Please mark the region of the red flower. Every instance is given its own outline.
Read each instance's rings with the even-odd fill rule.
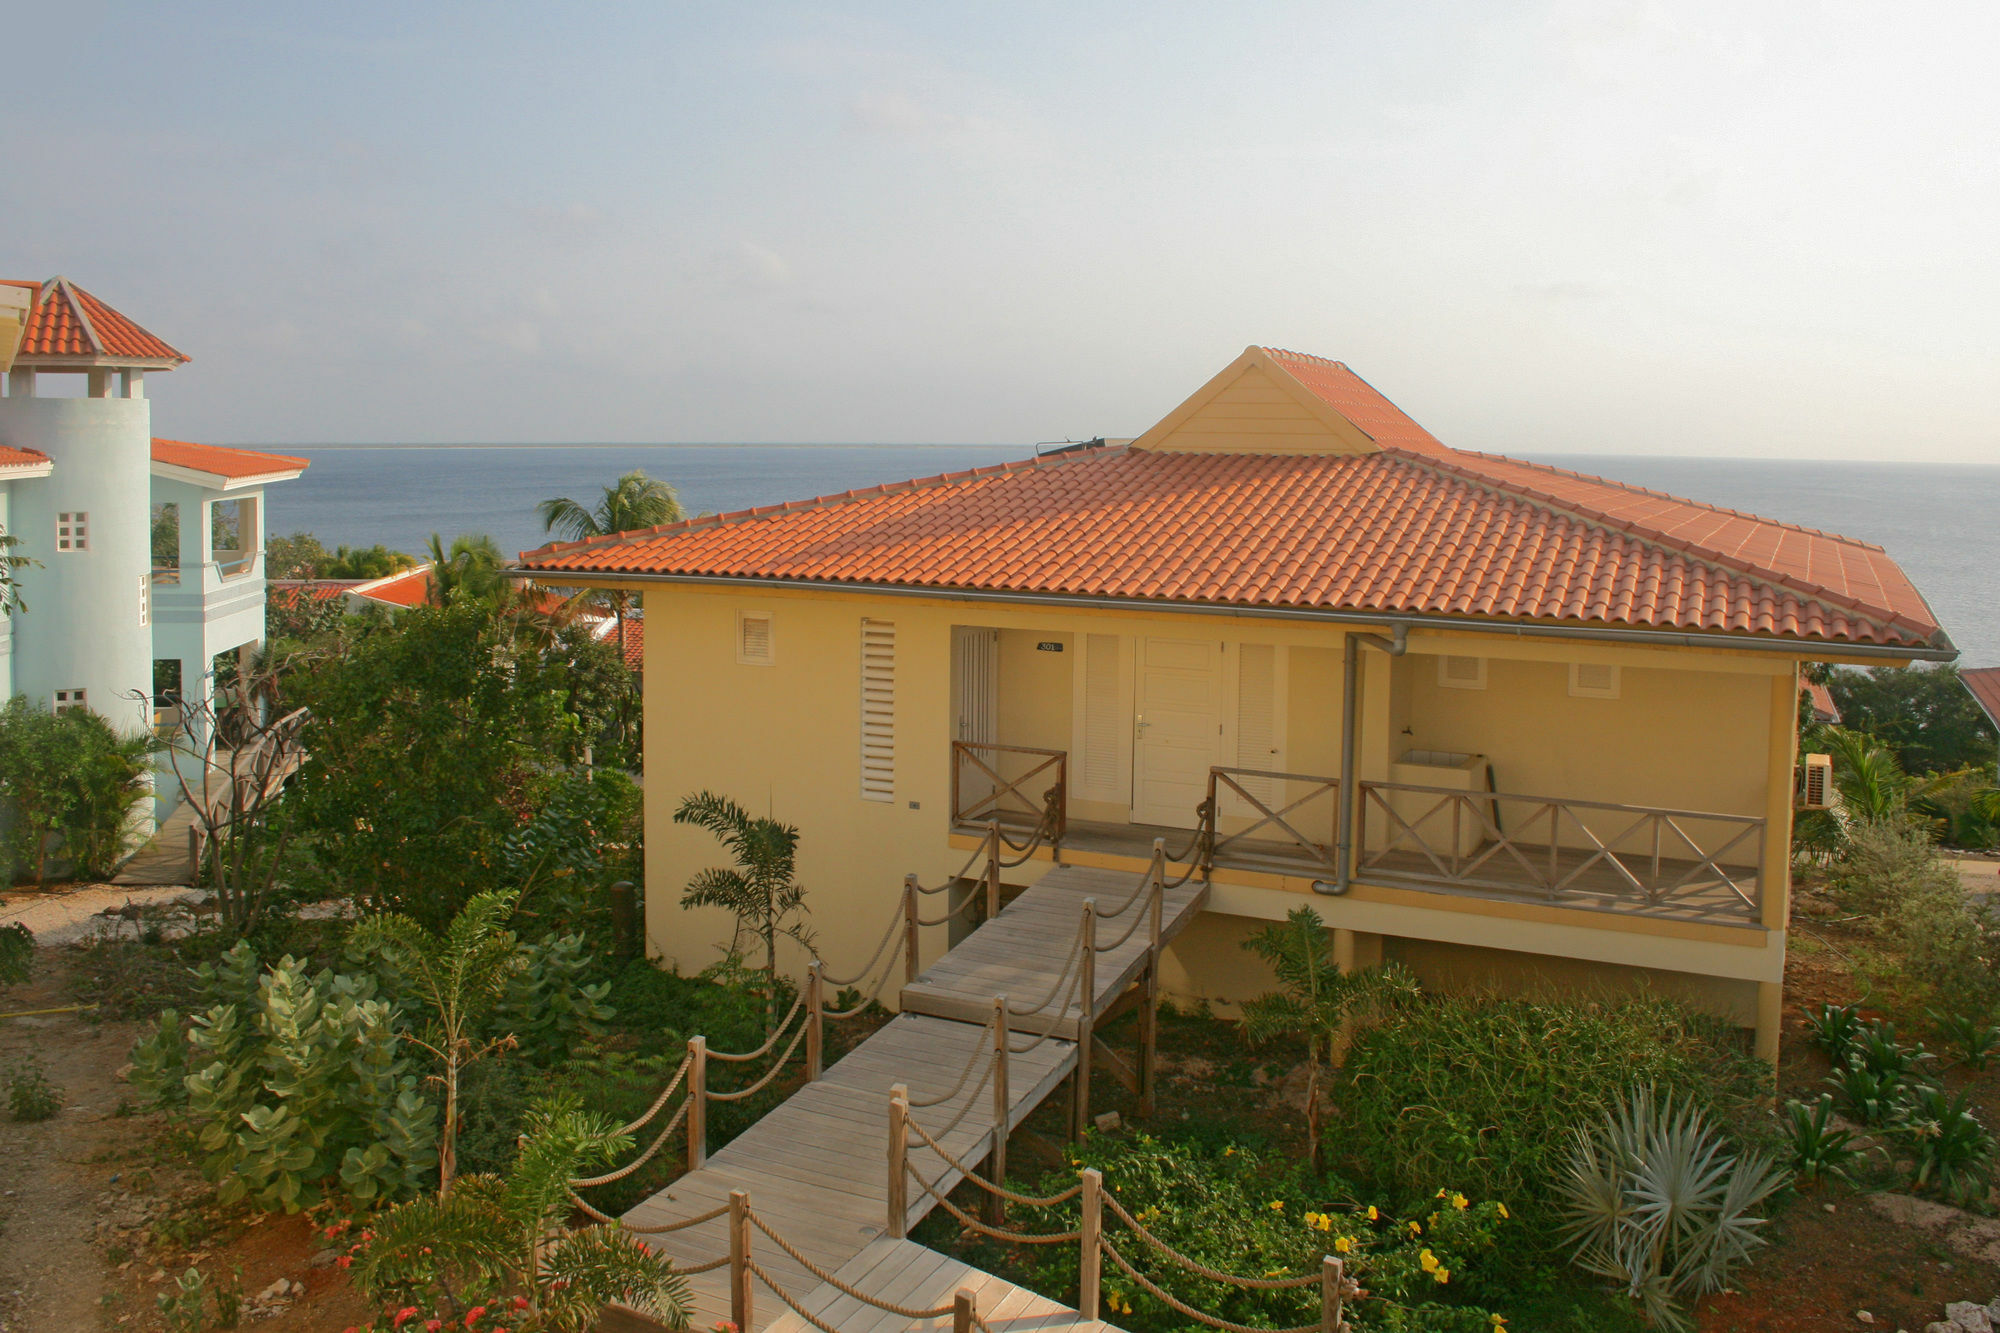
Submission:
[[[516,1311],[529,1309],[531,1303],[527,1297],[518,1295],[513,1300],[512,1305]]]
[[[424,1326],[427,1333],[439,1333],[443,1326],[441,1319],[433,1318],[426,1321]]]
[[[351,1255],[341,1255],[335,1261],[338,1267],[345,1269],[351,1267],[352,1259]]]
[[[418,1307],[411,1306],[400,1309],[395,1315],[392,1322],[392,1328],[399,1328],[419,1313]]]
[[[468,1329],[473,1328],[477,1321],[487,1313],[487,1306],[476,1306],[468,1312],[464,1322],[464,1327]]]

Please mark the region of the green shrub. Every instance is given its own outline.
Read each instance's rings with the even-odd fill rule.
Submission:
[[[65,1103],[61,1089],[50,1080],[37,1059],[32,1056],[11,1066],[8,1071],[8,1106],[11,1117],[16,1121],[37,1122],[50,1119],[62,1110]]]
[[[489,1021],[490,1028],[513,1035],[520,1054],[537,1065],[549,1066],[569,1058],[583,1039],[601,1036],[615,1010],[603,1002],[612,988],[609,982],[589,984],[583,979],[596,963],[586,952],[584,936],[573,934],[518,946],[521,959]]]
[[[1504,1205],[1437,1190],[1407,1217],[1345,1200],[1346,1190],[1320,1182],[1301,1164],[1271,1164],[1250,1149],[1167,1143],[1142,1134],[1127,1138],[1090,1137],[1070,1153],[1069,1164],[1041,1179],[1035,1191],[1051,1196],[1076,1184],[1078,1167],[1093,1167],[1102,1172],[1106,1193],[1165,1245],[1218,1271],[1254,1278],[1316,1274],[1325,1254],[1341,1255],[1368,1294],[1354,1309],[1358,1328],[1489,1333],[1493,1317],[1475,1302],[1492,1292],[1479,1276],[1509,1218]],[[1282,1327],[1316,1323],[1320,1307],[1318,1287],[1252,1291],[1199,1276],[1155,1252],[1105,1206],[1104,1233],[1126,1259],[1155,1283],[1196,1308],[1235,1322]],[[1187,1328],[1187,1322],[1108,1260],[1103,1267],[1102,1300],[1113,1322],[1138,1332]],[[1046,1293],[1075,1293],[1079,1279],[1077,1247],[1070,1245],[1032,1247],[1030,1286]],[[1009,1225],[1045,1233],[1076,1229],[1081,1219],[1075,1200],[1061,1206],[1012,1214]]]
[[[33,934],[26,926],[17,922],[0,927],[0,986],[23,984],[30,979],[33,957]]]
[[[26,876],[45,882],[51,851],[68,858],[81,878],[106,878],[125,848],[127,819],[148,793],[148,758],[154,743],[149,736],[121,737],[101,716],[80,707],[53,714],[31,704],[25,696],[15,696],[0,712],[0,792],[4,792],[10,810],[0,826],[0,880]]]
[[[1343,1065],[1328,1136],[1329,1146],[1346,1154],[1345,1167],[1401,1203],[1426,1197],[1438,1182],[1515,1206],[1531,1229],[1551,1225],[1545,1210],[1564,1167],[1571,1127],[1617,1107],[1636,1078],[1728,1117],[1755,1099],[1769,1070],[1748,1057],[1721,1023],[1658,996],[1642,995],[1598,1002],[1443,996],[1412,1005],[1358,1036]]]
[[[1951,1097],[1935,1086],[1923,1085],[1912,1088],[1896,1131],[1915,1159],[1911,1183],[1918,1189],[1932,1191],[1962,1207],[1984,1195],[1993,1173],[1996,1142],[1969,1107],[1970,1088]]]
[[[1969,903],[1956,870],[1940,858],[1929,834],[1915,821],[1900,818],[1857,822],[1850,831],[1849,848],[1830,876],[1830,888],[1846,906],[1871,918],[1879,931],[1900,950],[1900,983],[1936,1007],[1957,1012],[1989,1012],[2000,1006],[2000,925],[1986,908]]]
[[[1825,1003],[1803,1012],[1813,1041],[1835,1064],[1843,1063],[1849,1047],[1859,1034],[1862,1022],[1858,1005],[1837,1005]]]
[[[374,997],[373,979],[323,971],[309,978],[299,960],[287,956],[260,973],[251,947],[240,943],[204,976],[204,987],[215,996],[239,996],[254,976],[253,995],[220,1001],[185,1024],[173,1009],[161,1013],[154,1032],[134,1049],[132,1082],[159,1106],[180,1112],[204,1156],[202,1168],[224,1204],[242,1200],[291,1212],[312,1205],[334,1182],[349,1198],[364,1202],[393,1198],[415,1189],[436,1160],[436,1110],[418,1093],[419,1079],[402,1052],[391,1005]]]
[[[1794,1100],[1787,1102],[1784,1114],[1789,1165],[1799,1185],[1810,1185],[1831,1179],[1845,1179],[1860,1153],[1853,1145],[1854,1133],[1832,1125],[1833,1097],[1824,1093],[1810,1105]]]

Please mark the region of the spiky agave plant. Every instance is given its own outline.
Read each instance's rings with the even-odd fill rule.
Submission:
[[[466,1295],[499,1286],[526,1297],[531,1305],[523,1329],[573,1333],[593,1327],[607,1305],[616,1300],[673,1328],[685,1327],[690,1298],[686,1280],[638,1238],[615,1223],[566,1228],[571,1211],[571,1179],[612,1162],[629,1150],[633,1141],[605,1117],[585,1112],[573,1094],[538,1102],[529,1112],[521,1147],[505,1178],[468,1174],[449,1195],[429,1196],[392,1208],[372,1224],[373,1239],[355,1265],[354,1277],[363,1292],[374,1299],[437,1296],[454,1318]]]
[[[1655,1324],[1679,1331],[1693,1328],[1684,1304],[1722,1287],[1730,1270],[1764,1240],[1757,1232],[1765,1220],[1753,1211],[1786,1183],[1786,1175],[1761,1154],[1738,1154],[1695,1105],[1657,1096],[1651,1086],[1637,1087],[1598,1124],[1578,1128],[1561,1187],[1567,1214],[1563,1235],[1580,1267],[1621,1284]]]

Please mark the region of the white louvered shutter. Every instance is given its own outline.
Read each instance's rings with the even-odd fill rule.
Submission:
[[[1237,766],[1270,771],[1278,767],[1278,650],[1274,645],[1245,643],[1240,647],[1236,716]],[[1269,805],[1278,798],[1279,784],[1268,778],[1238,778],[1244,788]]]
[[[1120,636],[1096,633],[1083,635],[1081,742],[1077,777],[1084,794],[1095,799],[1121,801],[1129,799],[1129,764],[1124,747],[1132,725],[1124,695],[1124,678]]]
[[[861,623],[861,697],[860,701],[861,769],[861,796],[867,800],[888,801],[894,799],[895,769],[895,625],[891,622],[865,618]]]

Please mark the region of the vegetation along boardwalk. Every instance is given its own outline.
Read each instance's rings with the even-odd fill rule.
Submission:
[[[1087,1118],[1090,1065],[1079,1067],[1079,1049],[1096,1049],[1095,1063],[1149,1101],[1159,952],[1202,907],[1208,888],[1158,856],[1144,876],[1059,866],[1000,910],[997,865],[1009,846],[995,829],[988,837],[985,895],[949,884],[932,890],[906,880],[903,908],[857,983],[881,973],[877,993],[902,960],[901,1014],[823,1073],[819,1067],[819,1024],[830,979],[813,970],[794,1009],[762,1050],[741,1058],[707,1051],[697,1039],[681,1072],[634,1132],[656,1152],[686,1121],[692,1170],[622,1218],[690,1276],[694,1329],[733,1319],[750,1330],[890,1330],[984,1326],[992,1330],[1105,1329],[1101,1321],[907,1240],[907,1231],[982,1162],[990,1179],[1004,1178],[1006,1136],[1068,1078],[1074,1080],[1074,1122]],[[702,1144],[706,1102],[727,1095],[704,1092],[709,1060],[782,1058],[803,1040],[807,1049],[808,1085],[710,1158]],[[984,902],[987,920],[921,973],[908,962],[920,927],[939,924]],[[1140,1007],[1140,1052],[1130,1061],[1097,1041],[1092,1030],[1132,1005]],[[925,896],[956,892],[960,901],[926,917]],[[650,1128],[685,1083],[680,1110],[658,1130]],[[623,1172],[577,1183],[585,1190]]]

